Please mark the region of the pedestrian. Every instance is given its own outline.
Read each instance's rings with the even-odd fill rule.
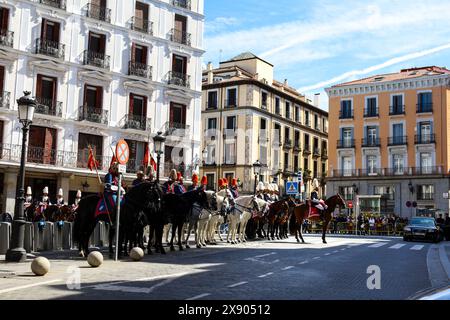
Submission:
[[[442,214],[439,214],[439,216],[436,220],[436,223],[440,225],[444,225],[445,224],[445,220],[443,218]]]
[[[138,170],[140,171],[137,171],[137,177],[132,183],[132,187],[134,187],[145,181],[145,176],[143,171],[142,170]]]

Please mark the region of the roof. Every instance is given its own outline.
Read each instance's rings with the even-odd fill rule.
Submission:
[[[343,83],[332,86],[332,88],[335,87],[349,86],[353,85],[362,84],[381,83],[395,81],[418,78],[426,76],[436,76],[446,74],[450,75],[450,71],[444,67],[430,66],[426,66],[428,67],[423,67],[403,69],[399,72],[386,74],[376,75],[369,77],[361,79]]]
[[[250,52],[244,52],[227,61],[219,62],[222,63],[226,63],[236,61],[241,61],[246,60],[257,59],[262,61],[268,64],[273,67],[273,64],[270,63],[265,60],[262,59],[254,54]]]

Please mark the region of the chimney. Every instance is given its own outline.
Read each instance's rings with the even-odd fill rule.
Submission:
[[[320,93],[316,93],[314,97],[314,106],[319,108],[319,106],[320,102],[319,104],[320,98]]]
[[[284,81],[284,86],[287,87],[288,87],[288,81],[286,78]]]
[[[212,84],[213,82],[214,76],[213,69],[213,65],[210,61],[207,66],[208,76],[207,74],[208,80],[208,84]]]

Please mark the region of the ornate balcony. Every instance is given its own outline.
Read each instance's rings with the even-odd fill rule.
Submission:
[[[435,144],[436,142],[435,134],[422,134],[420,135],[416,135],[415,138],[415,143],[416,145],[423,144]]]
[[[153,35],[153,22],[140,18],[136,17],[132,17],[130,26],[131,30],[132,30],[145,33],[151,35]]]
[[[362,140],[362,147],[379,147],[381,146],[381,142],[380,138],[365,138],[363,139]]]
[[[422,104],[417,104],[417,113],[429,113],[433,112],[433,103],[420,103]]]
[[[84,106],[79,107],[78,121],[86,121],[103,124],[105,125],[108,124],[108,111],[100,108]]]
[[[10,92],[3,91],[5,92],[0,92],[0,108],[9,109],[10,107]]]
[[[14,32],[3,29],[1,29],[0,32],[0,45],[11,47],[13,47],[14,33]]]
[[[190,130],[190,126],[182,123],[167,122],[164,127],[165,129],[164,131],[166,136],[186,136],[186,133]]]
[[[172,0],[172,5],[175,6],[190,10],[191,10],[191,0]]]
[[[407,145],[407,136],[395,136],[393,137],[389,137],[388,142],[388,146],[392,146]]]
[[[66,10],[66,0],[39,0],[39,3],[57,8],[64,10]]]
[[[190,88],[190,76],[185,74],[171,71],[168,74],[168,84],[171,85],[171,84],[174,85],[183,87]]]
[[[283,148],[287,150],[290,149],[294,148],[293,147],[293,143],[291,139],[285,139],[284,143]]]
[[[340,140],[337,140],[337,147],[338,149],[351,148],[355,148],[355,140],[353,139],[344,139]]]
[[[148,79],[152,80],[152,67],[148,65],[137,62],[129,61],[129,75]]]
[[[103,53],[95,52],[87,50],[85,50],[83,54],[83,64],[85,65],[89,65],[94,66],[99,68],[108,69],[109,71],[110,65],[110,56],[106,55]]]
[[[306,156],[311,154],[311,146],[309,145],[305,145],[303,149],[303,155],[305,155]]]
[[[40,97],[36,97],[37,106],[36,107],[35,111],[37,114],[41,114],[53,116],[58,117],[62,117],[62,102],[51,99]]]
[[[37,40],[36,38],[36,54],[41,54],[49,56],[60,59],[64,59],[65,53],[65,45],[58,42],[53,41],[45,39],[38,38]]]
[[[299,142],[298,141],[294,143],[294,147],[293,148],[294,152],[297,152],[295,153],[301,152],[301,147]]]
[[[123,119],[123,128],[126,129],[133,129],[145,131],[151,131],[151,119],[146,117],[131,114],[127,114]]]
[[[315,158],[319,158],[321,156],[320,149],[321,148],[314,148],[313,151],[313,157]]]
[[[405,113],[405,106],[403,105],[399,105],[397,106],[390,106],[390,115],[404,115]]]
[[[104,21],[110,23],[111,21],[111,9],[105,7],[101,7],[90,3],[87,6],[86,12],[86,16],[97,20]]]
[[[190,46],[191,46],[191,34],[185,31],[173,28],[170,32],[170,41],[185,45]]]

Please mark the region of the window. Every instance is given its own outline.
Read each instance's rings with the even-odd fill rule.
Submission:
[[[103,93],[103,88],[101,87],[95,86],[85,85],[84,104],[86,106],[92,108],[98,109],[102,109],[103,101],[102,103]]]
[[[56,160],[56,153],[57,133],[56,129],[44,127],[36,126],[30,126],[28,152],[27,161],[30,162],[44,164],[55,164]]]
[[[147,118],[147,97],[138,95],[131,93],[130,96],[129,109],[127,127],[136,129],[141,130],[148,130],[149,124]]]
[[[434,200],[434,185],[419,185],[418,188],[418,192],[417,196],[418,200]]]
[[[318,163],[319,162],[315,161],[313,163],[313,176],[314,178],[318,178],[319,177],[318,168]]]
[[[226,107],[236,107],[237,105],[237,89],[235,88],[231,88],[233,89],[227,89],[227,96]]]
[[[290,119],[291,117],[290,102],[286,101],[285,106],[285,114],[286,118]]]
[[[377,156],[372,155],[368,155],[367,158],[367,174],[369,175],[373,175],[377,173]]]
[[[304,158],[303,168],[303,172],[307,172],[305,171],[309,170],[309,162],[308,158]]]
[[[6,36],[9,26],[9,10],[8,8],[0,7],[0,32],[2,36]],[[2,41],[1,43],[3,43]]]
[[[207,180],[207,190],[211,190],[215,191],[215,175],[213,174],[206,174]]]
[[[225,153],[224,151],[225,159],[224,164],[232,165],[236,164],[236,144],[234,140],[225,140]]]
[[[316,115],[314,115],[314,127],[316,130],[320,130],[319,121],[318,116]]]
[[[91,52],[97,53],[98,54],[103,55],[105,54],[106,36],[102,34],[92,33],[94,32],[89,32],[89,36],[88,49]]]
[[[305,111],[305,126],[309,126],[311,125],[310,123],[309,112],[307,111]]]
[[[296,155],[294,157],[294,171],[295,173],[299,171],[299,157],[300,156]]]
[[[143,170],[144,168],[144,163],[143,165],[144,159],[146,146],[145,142],[136,141],[132,140],[125,140],[127,143],[129,147],[129,160],[127,164],[127,172],[134,173],[132,172],[136,172],[139,170]]]
[[[172,128],[181,129],[186,129],[186,105],[184,105],[176,103],[171,102],[170,105],[170,109],[169,122]]]
[[[172,66],[172,71],[178,75],[176,76],[185,75],[186,75],[187,69],[187,58],[182,56],[176,55],[174,53],[173,57]]]
[[[352,176],[353,170],[353,161],[352,157],[342,157],[342,164],[343,176]]]
[[[366,130],[367,130],[367,141],[366,145],[371,146],[377,145],[377,131],[378,131],[377,127],[368,126]]]
[[[401,123],[399,124],[394,124],[393,127],[393,144],[396,145],[404,143],[403,140],[403,124]]]
[[[322,172],[321,170],[322,176],[326,176],[327,172],[326,167],[326,163],[322,162],[322,167],[321,165]]]
[[[280,99],[279,97],[275,97],[275,112],[278,116],[279,115],[281,114],[280,103]]]
[[[211,91],[209,92],[208,93],[208,103],[207,108],[210,109],[217,109],[218,96],[218,92],[216,91]]]
[[[181,15],[175,14],[174,28],[172,37],[172,41],[183,44],[188,45],[190,45],[189,40],[187,36],[187,17]]]
[[[419,93],[418,96],[418,105],[417,112],[420,113],[428,112],[432,112],[432,93],[430,92],[427,92],[423,93]]]
[[[367,104],[366,115],[368,117],[378,116],[377,98],[373,97],[371,98],[367,98],[366,103]]]
[[[295,120],[296,122],[300,122],[300,109],[299,107],[295,107]]]
[[[341,105],[340,118],[343,119],[353,118],[352,102],[351,100],[343,100],[342,102],[341,100]]]
[[[284,167],[285,171],[288,171],[289,169],[289,153],[284,153]]]
[[[342,128],[341,134],[342,146],[345,147],[352,147],[353,143],[353,132],[352,128]]]
[[[395,200],[395,187],[393,186],[374,186],[374,195],[380,195],[387,198],[389,200]]]
[[[235,131],[237,126],[236,125],[236,116],[230,116],[226,118],[227,120],[227,124],[226,128],[227,130],[231,130]]]
[[[205,159],[205,164],[208,165],[214,165],[216,162],[216,147],[215,143],[211,143],[206,146],[208,153],[206,161]]]
[[[207,127],[208,131],[210,129],[217,129],[217,118],[209,118],[208,121],[208,129]]]
[[[421,174],[431,174],[432,170],[432,157],[431,153],[420,153],[420,168]]]
[[[139,31],[144,32],[148,32],[150,31],[150,27],[148,19],[149,19],[149,8],[148,4],[136,1],[135,10],[135,15],[133,23],[133,29]]]
[[[138,63],[146,65],[147,63],[147,55],[148,49],[146,46],[138,45],[134,43],[133,42],[132,47],[131,58],[133,63]]]
[[[349,200],[353,200],[354,198],[354,192],[353,187],[349,186],[345,186],[343,187],[339,187],[339,194],[343,196],[344,200],[348,201]]]
[[[48,77],[43,75],[37,74],[36,95],[36,101],[41,105],[47,107],[43,111],[42,107],[38,107],[36,111],[39,113],[43,113],[52,115],[56,115],[56,111],[55,109],[56,105],[57,93],[57,79],[53,77]]]
[[[290,131],[289,127],[285,127],[285,143],[286,143],[290,144],[291,140],[290,142]]]
[[[393,96],[392,97],[392,101],[391,114],[395,115],[400,114],[404,114],[403,97],[403,95],[395,95]]]
[[[404,155],[400,154],[394,154],[393,156],[393,160],[394,174],[399,175],[405,174],[404,173]]]
[[[281,140],[281,126],[278,124],[274,124],[274,133],[273,131],[274,136],[273,137],[274,143],[279,145],[282,141]]]
[[[304,149],[306,150],[310,150],[310,138],[309,134],[305,134],[304,137]]]
[[[267,109],[268,96],[267,92],[262,91],[261,94],[261,102],[262,108]]]
[[[294,144],[295,142],[294,146],[298,148],[300,148],[300,133],[299,131],[295,131],[295,140]]]
[[[430,122],[420,122],[418,126],[419,126],[419,143],[431,143],[434,139],[433,140],[432,127],[432,123]]]
[[[100,170],[102,167],[103,141],[103,137],[101,136],[79,133],[78,140],[78,157],[77,166],[80,168],[87,168],[88,159],[89,155],[89,145],[92,148],[95,159],[100,162]],[[106,164],[109,165],[109,162]]]

